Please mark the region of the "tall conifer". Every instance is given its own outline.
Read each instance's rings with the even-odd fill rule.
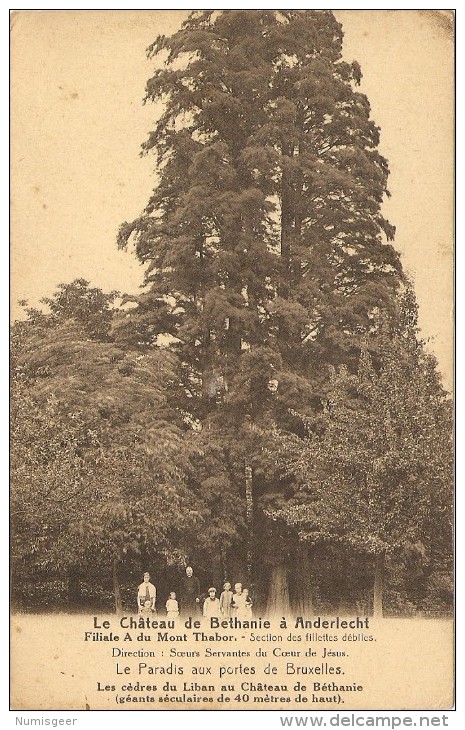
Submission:
[[[331,366],[343,364],[356,370],[363,336],[375,332],[380,320],[395,329],[399,312],[397,297],[403,278],[399,257],[391,243],[395,228],[382,216],[381,205],[387,192],[388,164],[378,151],[379,130],[371,119],[369,101],[356,88],[361,78],[360,65],[342,60],[343,29],[330,11],[229,10],[193,12],[172,37],[160,36],[148,50],[158,67],[147,85],[146,101],[162,105],[159,118],[143,149],[157,155],[157,176],[154,190],[141,217],[121,227],[119,245],[134,243],[138,259],[146,265],[146,289],[122,325],[120,336],[136,339],[136,346],[149,347],[162,342],[178,353],[183,368],[182,397],[177,404],[195,433],[202,429],[221,457],[228,478],[222,487],[225,506],[239,479],[243,483],[245,531],[251,532],[250,510],[246,510],[246,472],[252,467],[254,503],[275,489],[266,482],[261,455],[268,426],[298,432],[302,422],[291,413],[296,409],[307,416],[323,408]],[[267,529],[255,508],[253,519],[259,534]]]

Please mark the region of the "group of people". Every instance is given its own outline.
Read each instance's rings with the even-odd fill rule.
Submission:
[[[208,597],[204,600],[203,605],[202,615],[207,618],[211,617],[224,618],[228,618],[236,616],[241,619],[252,618],[252,601],[247,588],[244,588],[240,582],[236,583],[234,587],[234,593],[231,589],[231,583],[225,582],[219,600],[216,596],[216,589],[212,586],[208,591]]]
[[[233,592],[230,581],[225,582],[219,598],[215,587],[210,587],[206,598],[201,598],[200,584],[199,580],[193,573],[192,567],[188,566],[181,583],[181,589],[179,602],[176,592],[171,591],[165,605],[167,618],[172,619],[178,618],[180,614],[187,616],[196,616],[201,609],[202,616],[206,618],[214,617],[227,619],[233,617],[247,619],[252,617],[252,609],[253,603],[248,590],[240,582],[235,583]],[[150,581],[150,575],[147,571],[143,576],[143,582],[138,586],[137,600],[139,615],[153,615],[156,611],[156,605],[157,593],[155,585]]]

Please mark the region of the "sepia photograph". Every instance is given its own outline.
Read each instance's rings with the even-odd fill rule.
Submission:
[[[285,710],[289,711],[406,710],[442,711],[454,709],[454,50],[455,16],[452,10],[17,10],[10,16],[11,70],[10,590],[11,708],[15,710]]]

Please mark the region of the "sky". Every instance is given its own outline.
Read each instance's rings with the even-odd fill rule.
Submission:
[[[188,11],[22,11],[12,16],[12,200],[11,215],[12,237],[11,270],[12,318],[22,316],[17,301],[23,298],[36,307],[42,297],[52,295],[58,284],[82,277],[104,290],[137,291],[144,273],[131,252],[117,251],[116,234],[122,221],[130,221],[142,211],[154,184],[155,158],[140,156],[140,147],[153,127],[158,109],[142,103],[145,85],[155,65],[145,57],[145,49],[159,33],[170,34],[178,28]],[[414,281],[422,335],[437,358],[446,388],[452,388],[453,224],[453,87],[454,79],[453,44],[448,11],[384,10],[343,10],[334,12],[344,29],[344,58],[360,62],[363,74],[361,90],[369,97],[374,121],[381,127],[380,152],[389,160],[391,197],[384,205],[383,213],[397,228],[395,247],[401,252],[403,265]]]

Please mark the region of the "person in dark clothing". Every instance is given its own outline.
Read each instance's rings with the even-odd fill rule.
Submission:
[[[186,574],[181,581],[180,602],[180,609],[183,616],[194,616],[199,613],[200,593],[200,583],[198,578],[194,576],[192,567],[188,566],[186,569]]]

